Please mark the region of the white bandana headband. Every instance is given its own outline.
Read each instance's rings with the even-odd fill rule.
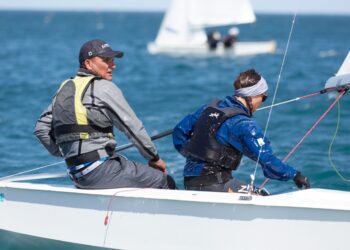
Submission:
[[[268,86],[266,81],[261,75],[261,79],[254,85],[249,87],[237,89],[236,88],[234,96],[240,96],[244,97],[249,96],[257,96],[266,93],[268,89]]]

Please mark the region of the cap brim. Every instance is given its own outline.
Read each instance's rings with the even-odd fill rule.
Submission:
[[[107,51],[100,53],[98,56],[110,58],[115,58],[115,57],[119,58],[123,57],[123,52],[119,51]]]

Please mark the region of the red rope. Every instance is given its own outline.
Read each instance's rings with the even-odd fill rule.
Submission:
[[[338,87],[331,87],[329,88],[323,89],[314,93],[309,94],[302,96],[298,97],[299,99],[303,99],[314,96],[321,94],[332,92],[338,90]]]
[[[108,204],[106,212],[106,215],[104,221],[104,225],[107,226],[109,222],[109,217],[111,205],[113,200],[117,195],[118,193],[127,192],[137,191],[143,189],[148,189],[146,188],[132,188],[134,189],[120,190],[116,191],[110,198]]]
[[[305,99],[309,97],[315,96],[320,94],[324,94],[320,91],[313,93],[298,97],[298,99]]]
[[[303,137],[293,148],[283,160],[283,162],[286,162],[289,158],[304,141],[318,125],[331,110],[340,99],[345,95],[348,90],[347,88],[343,90],[342,90],[338,96],[335,100],[321,116]],[[268,177],[261,185],[259,188],[260,189],[262,188],[268,183],[270,179]],[[315,92],[314,94],[310,94],[312,95],[316,94]],[[309,94],[308,96],[310,96]]]

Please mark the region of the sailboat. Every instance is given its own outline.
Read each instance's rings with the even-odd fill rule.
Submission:
[[[219,43],[215,50],[209,48],[207,40],[206,28],[213,28],[223,26],[245,24],[253,23],[257,20],[249,0],[172,0],[162,22],[161,26],[155,41],[148,44],[148,50],[150,54],[156,54],[161,53],[177,55],[222,56],[246,56],[267,53],[274,53],[276,49],[276,43],[274,40],[268,41],[236,42],[229,49],[224,47],[223,43]]]
[[[349,248],[347,239],[350,228],[350,192],[314,188],[267,196],[258,196],[247,193],[225,193],[183,190],[163,190],[148,188],[130,188],[91,190],[78,189],[70,185],[55,185],[19,182],[18,181],[30,180],[29,176],[22,178],[0,178],[0,240],[2,249],[28,248],[43,249],[199,249],[215,249],[280,250],[282,245],[285,250],[304,249],[316,249],[320,250],[339,249],[344,250]],[[350,87],[350,51],[338,72],[327,81],[325,87],[320,93],[339,92],[343,96]],[[264,244],[268,236],[270,244]],[[34,174],[31,179],[37,179]]]

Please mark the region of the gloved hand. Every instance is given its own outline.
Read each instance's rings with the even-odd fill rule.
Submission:
[[[308,178],[302,175],[301,172],[297,171],[297,173],[293,179],[296,185],[299,189],[302,189],[304,187],[305,189],[310,188],[310,184]]]
[[[260,188],[262,189],[254,187],[253,192],[258,195],[263,196],[269,196],[270,194],[268,190],[264,188]]]

